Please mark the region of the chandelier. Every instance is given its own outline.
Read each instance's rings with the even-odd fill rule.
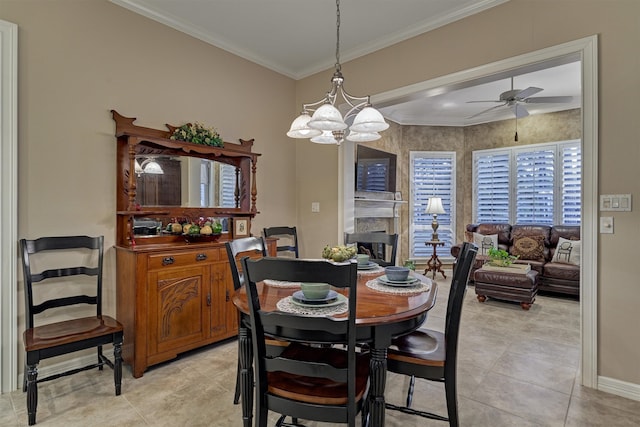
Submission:
[[[336,0],[337,17],[336,32],[336,56],[335,71],[331,80],[331,88],[322,99],[316,102],[303,104],[302,113],[293,121],[290,129],[286,135],[292,138],[309,138],[313,142],[323,144],[339,144],[345,139],[355,142],[364,142],[373,141],[381,138],[379,132],[389,128],[381,113],[371,106],[370,96],[358,97],[350,95],[344,88],[344,79],[341,72],[340,55],[340,1]],[[349,108],[344,117],[335,105],[340,95]],[[351,126],[346,123],[352,121]]]

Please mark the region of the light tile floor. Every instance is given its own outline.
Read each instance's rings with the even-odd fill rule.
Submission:
[[[481,303],[476,300],[473,287],[469,287],[463,309],[459,353],[459,406],[461,425],[465,427],[594,426],[640,426],[640,403],[579,386],[579,303],[573,300],[540,295],[529,311],[523,311],[519,305],[491,300]],[[231,403],[235,382],[237,344],[233,341],[194,351],[168,363],[151,368],[139,379],[133,379],[127,366],[124,371],[122,396],[114,396],[111,370],[85,372],[39,385],[38,426],[225,426],[241,426],[241,407]],[[27,426],[26,395],[19,391],[0,395],[0,426]],[[414,407],[446,414],[443,386],[417,379]],[[386,425],[391,427],[442,426],[447,424],[387,410]],[[449,282],[440,278],[438,301],[427,321],[427,327],[442,330]],[[386,394],[388,401],[403,404],[408,379],[389,373]],[[307,422],[307,426],[325,426],[329,424]]]

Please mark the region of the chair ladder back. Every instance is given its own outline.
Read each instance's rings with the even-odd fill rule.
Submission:
[[[263,237],[247,237],[225,242],[225,246],[232,274],[232,278],[235,290],[241,289],[243,281],[239,266],[241,259],[239,259],[239,255],[245,254],[251,252],[260,253],[263,257],[267,256],[266,246]]]
[[[34,315],[39,314],[49,309],[80,304],[86,304],[95,305],[97,315],[102,315],[102,284],[104,236],[95,237],[83,236],[63,236],[61,237],[44,237],[33,240],[21,239],[20,243],[22,250],[22,259],[24,282],[26,325],[27,329],[34,327]],[[38,304],[34,304],[33,284],[50,279],[68,277],[82,275],[96,277],[96,294],[91,296],[87,295],[75,295],[45,300]],[[38,273],[32,272],[32,256],[41,252],[61,250],[76,250],[87,249],[97,252],[96,265],[88,266],[89,265],[44,270]]]
[[[450,295],[448,299],[445,323],[445,336],[447,361],[451,360],[455,365],[458,339],[462,308],[467,287],[469,276],[477,254],[477,247],[471,243],[465,242],[461,250],[452,280],[451,284]]]
[[[388,260],[386,258],[382,260],[378,259],[380,265],[384,266],[395,265],[397,254],[397,250],[398,234],[390,234],[379,232],[371,232],[367,233],[344,233],[344,240],[345,244],[369,243],[384,244],[391,247],[391,254]],[[376,259],[372,259],[372,261],[376,261]]]
[[[277,226],[273,227],[269,227],[263,228],[263,234],[265,238],[269,237],[286,236],[292,240],[292,244],[281,244],[277,245],[276,249],[277,253],[282,252],[292,252],[295,254],[295,258],[299,258],[299,253],[297,233],[297,229],[295,226],[291,227],[287,226]]]

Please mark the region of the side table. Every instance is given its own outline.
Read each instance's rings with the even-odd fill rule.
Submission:
[[[437,255],[436,251],[438,246],[444,246],[445,242],[437,240],[439,241],[426,241],[425,245],[429,246],[430,244],[433,248],[433,252],[430,258],[427,262],[427,267],[424,273],[425,277],[429,271],[433,271],[432,278],[435,279],[436,273],[439,272],[442,274],[444,279],[446,279],[446,276],[443,270],[441,269],[442,263]]]

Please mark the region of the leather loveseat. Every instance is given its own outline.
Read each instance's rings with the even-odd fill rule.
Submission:
[[[519,259],[515,263],[529,264],[532,270],[538,271],[537,280],[539,290],[579,296],[580,290],[580,226],[570,225],[559,225],[555,226],[541,225],[512,225],[505,223],[483,223],[466,225],[465,240],[478,244],[479,250],[470,277],[474,276],[473,272],[490,259],[486,254],[490,238],[501,249],[505,250],[513,255],[519,255]],[[451,247],[451,254],[457,259],[462,244]]]

